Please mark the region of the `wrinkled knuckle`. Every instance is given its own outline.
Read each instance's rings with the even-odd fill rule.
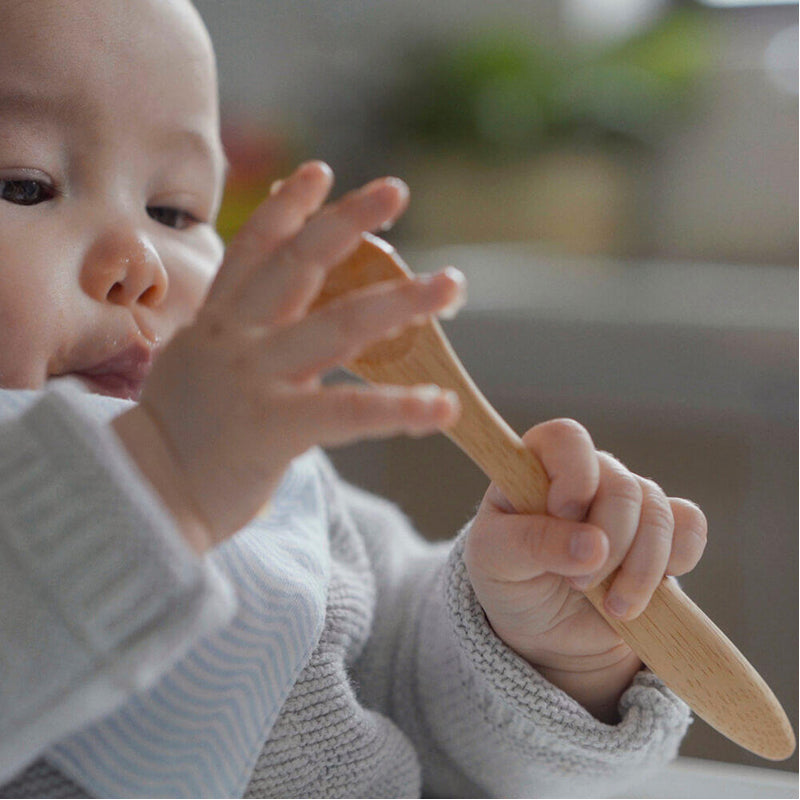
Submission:
[[[643,500],[643,491],[639,482],[632,474],[625,471],[616,471],[610,479],[607,491],[610,496],[616,501],[632,507],[640,508]]]
[[[698,507],[691,503],[691,521],[688,526],[689,530],[698,540],[704,548],[708,538],[708,524],[707,519],[703,511]]]
[[[673,533],[675,526],[675,520],[671,509],[668,503],[664,501],[650,497],[643,507],[641,517],[641,524],[647,526],[652,529],[652,534],[668,540],[672,538]]]
[[[696,524],[690,524],[685,527],[685,534],[688,534],[689,540],[688,545],[696,561],[704,551],[706,547],[708,539],[707,532],[707,525],[705,517],[702,512],[696,520]]]
[[[653,479],[644,477],[639,477],[638,480],[642,486],[644,491],[645,491],[650,495],[656,498],[663,498],[666,503],[666,497],[659,484],[654,481]]]
[[[693,502],[680,498],[671,498],[670,502],[676,521],[676,526],[681,534],[686,534],[703,547],[705,547],[708,535],[708,523],[704,512]]]

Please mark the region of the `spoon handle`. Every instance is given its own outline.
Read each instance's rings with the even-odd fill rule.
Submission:
[[[789,757],[795,749],[795,736],[786,714],[767,684],[727,637],[679,587],[676,581],[665,578],[656,590],[646,610],[634,620],[623,622],[607,615],[602,602],[614,575],[585,593],[596,609],[647,665],[706,722],[739,745],[767,759],[780,760]],[[432,320],[414,331],[413,345],[400,357],[389,360],[378,350],[366,354],[347,367],[369,381],[410,385],[427,382],[456,391],[463,410],[456,425],[444,432],[492,479],[519,513],[545,513],[549,482],[542,464],[487,401],[467,373],[437,322]]]

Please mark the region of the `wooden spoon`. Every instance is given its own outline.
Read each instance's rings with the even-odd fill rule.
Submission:
[[[795,750],[795,737],[788,718],[770,688],[750,664],[713,622],[685,595],[674,580],[664,578],[644,612],[634,620],[624,623],[605,614],[602,600],[614,576],[585,593],[597,610],[649,667],[708,724],[739,745],[769,760],[787,759]],[[481,394],[461,364],[437,322],[432,319],[423,325],[411,327],[398,337],[375,344],[346,368],[370,382],[400,385],[433,384],[456,391],[463,409],[458,422],[445,432],[495,482],[518,512],[544,514],[549,481],[542,465]],[[410,272],[391,246],[377,237],[366,235],[358,250],[331,272],[316,304],[321,305],[354,289],[383,280],[410,279]]]

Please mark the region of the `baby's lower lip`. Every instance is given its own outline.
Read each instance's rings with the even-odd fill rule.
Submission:
[[[142,392],[144,384],[153,362],[154,353],[152,349],[139,342],[133,344],[90,366],[79,366],[72,374],[83,382],[89,391],[123,399],[138,400]]]
[[[105,373],[96,375],[75,373],[76,377],[84,383],[90,391],[112,397],[131,400],[138,400],[141,394],[144,385],[142,380],[137,380],[123,375],[112,373]]]

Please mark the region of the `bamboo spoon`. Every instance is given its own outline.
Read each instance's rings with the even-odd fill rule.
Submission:
[[[606,615],[602,600],[614,576],[585,593],[596,609],[650,668],[707,723],[742,747],[772,761],[788,758],[795,750],[795,737],[789,720],[770,688],[730,641],[672,580],[664,578],[644,612],[633,621],[622,622]],[[346,367],[367,381],[399,385],[434,384],[457,391],[463,409],[457,423],[445,432],[495,482],[518,512],[544,514],[549,482],[542,465],[482,395],[464,369],[437,322],[432,319],[423,325],[409,328],[398,337],[375,344]],[[410,272],[390,245],[378,238],[367,234],[354,254],[332,270],[317,302],[318,306],[354,289],[383,280],[410,279]]]

